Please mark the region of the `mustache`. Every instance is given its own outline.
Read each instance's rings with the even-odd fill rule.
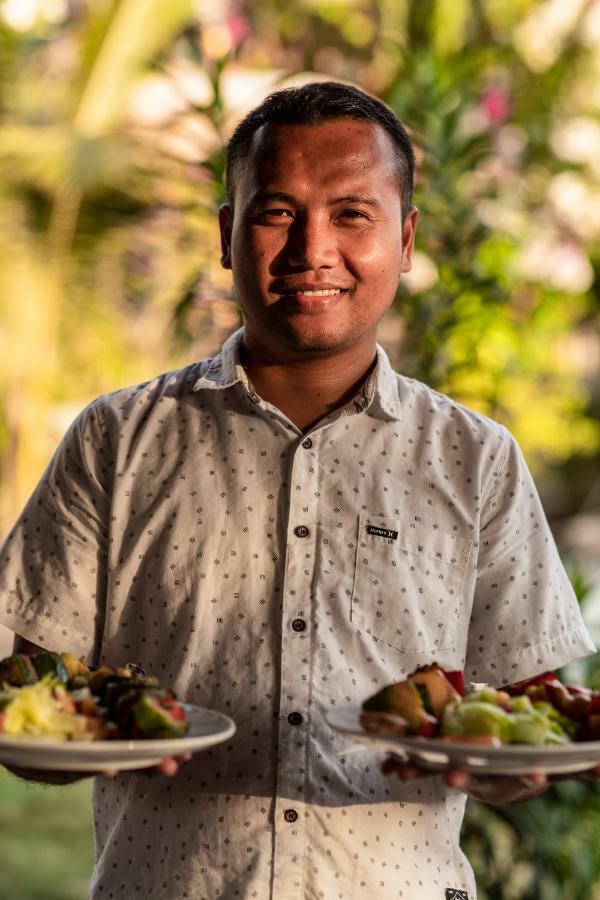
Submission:
[[[294,280],[287,278],[281,278],[274,281],[269,288],[270,292],[280,294],[292,294],[305,291],[324,290],[342,290],[346,291],[351,289],[352,285],[329,282],[313,282]]]

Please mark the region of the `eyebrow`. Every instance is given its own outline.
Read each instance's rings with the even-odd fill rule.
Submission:
[[[381,204],[373,197],[361,195],[347,195],[341,197],[333,198],[328,201],[328,205],[331,206],[343,203],[349,203],[368,206],[375,208],[380,208]],[[280,201],[293,205],[297,204],[296,198],[292,195],[285,192],[274,191],[272,192],[264,192],[258,191],[251,198],[252,203],[263,201]]]

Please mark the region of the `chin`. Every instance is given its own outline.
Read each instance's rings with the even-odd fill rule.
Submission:
[[[278,332],[281,339],[289,348],[299,353],[308,354],[326,354],[340,350],[354,343],[360,335],[351,334],[333,329],[319,328],[302,329],[294,328],[289,328]]]

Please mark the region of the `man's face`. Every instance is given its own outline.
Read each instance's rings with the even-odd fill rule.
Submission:
[[[292,358],[329,355],[374,340],[376,325],[394,298],[400,275],[410,269],[417,213],[413,207],[403,223],[393,143],[384,129],[365,120],[335,119],[316,125],[266,125],[255,134],[252,151],[246,163],[238,168],[232,208],[226,204],[220,211],[223,266],[232,269],[237,298],[244,316],[247,337],[253,346],[282,348]]]

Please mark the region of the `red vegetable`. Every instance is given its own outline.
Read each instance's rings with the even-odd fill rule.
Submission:
[[[438,724],[437,717],[423,711],[421,720],[418,729],[415,733],[417,736],[426,737],[431,737],[435,735]]]
[[[583,686],[573,685],[570,684],[565,686],[571,695],[578,696],[582,695],[591,700],[596,692],[592,692],[589,688],[581,687]]]
[[[462,672],[458,670],[449,672],[444,670],[443,673],[446,678],[455,690],[459,693],[461,697],[465,697],[465,692],[464,677]]]
[[[504,691],[514,696],[524,694],[527,688],[543,684],[549,681],[553,681],[557,680],[556,674],[552,672],[546,672],[530,679],[526,679],[516,683],[503,687]]]
[[[160,705],[169,712],[170,716],[176,721],[185,721],[185,712],[181,704],[174,698],[169,697],[161,700]]]

